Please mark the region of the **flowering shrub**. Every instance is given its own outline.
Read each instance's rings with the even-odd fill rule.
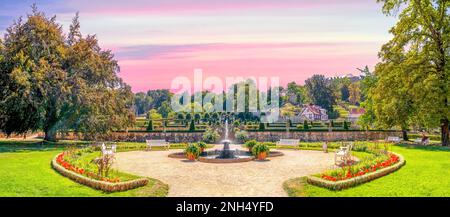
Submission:
[[[371,173],[398,163],[400,159],[397,155],[391,153],[383,157],[378,157],[374,160],[369,162],[363,162],[359,164],[342,168],[343,169],[334,170],[321,175],[321,178],[330,181],[337,181],[349,179]]]
[[[69,170],[84,176],[98,180],[114,183],[120,182],[120,179],[118,178],[113,178],[103,177],[98,175],[94,173],[78,167],[72,164],[65,160],[65,155],[66,157],[67,152],[62,152],[64,153],[59,154],[56,159],[56,162],[67,170]]]

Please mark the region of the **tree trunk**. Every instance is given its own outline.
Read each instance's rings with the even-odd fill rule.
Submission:
[[[51,129],[46,129],[45,131],[45,135],[44,140],[47,141],[55,142],[57,141],[56,138],[56,131],[55,131]]]
[[[404,142],[405,141],[409,141],[407,130],[402,130],[402,134]]]
[[[450,128],[449,124],[449,120],[446,118],[441,120],[441,138],[442,146],[449,146],[450,144],[450,135],[449,128]]]

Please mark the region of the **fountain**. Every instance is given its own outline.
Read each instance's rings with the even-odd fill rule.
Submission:
[[[228,117],[225,119],[224,138],[220,143],[223,143],[223,148],[210,151],[206,151],[202,153],[198,159],[200,162],[211,163],[236,163],[252,161],[254,159],[253,154],[246,150],[235,149],[237,150],[231,150],[229,145],[233,142],[229,138],[229,126]],[[169,155],[169,157],[176,158],[185,158],[185,152],[181,152],[179,153],[174,153]],[[272,157],[282,156],[283,154],[280,152],[275,151],[271,151],[269,155]]]
[[[225,133],[224,140],[221,141],[222,145],[223,143],[223,148],[219,155],[215,158],[222,159],[231,159],[236,158],[235,153],[234,151],[230,150],[230,146],[229,148],[231,142],[228,138],[228,131],[229,133],[228,126],[228,119],[226,119],[225,122]]]

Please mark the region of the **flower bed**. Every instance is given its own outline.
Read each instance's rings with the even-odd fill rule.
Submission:
[[[64,152],[59,154],[53,159],[51,164],[53,168],[57,171],[62,175],[71,179],[81,184],[86,185],[95,189],[101,190],[107,192],[124,191],[140,187],[147,185],[149,180],[145,178],[141,178],[133,180],[122,182],[118,178],[112,179],[99,177],[95,173],[87,172],[82,168],[77,167],[72,165],[64,160]]]
[[[335,176],[324,174],[318,177],[316,176],[308,176],[306,181],[310,184],[330,189],[331,190],[340,190],[355,186],[363,183],[371,181],[378,178],[389,174],[397,170],[403,166],[406,162],[402,156],[394,153],[389,153],[388,158],[382,161],[369,166],[363,167],[356,171],[349,169],[344,169],[345,173],[344,172],[345,176]]]

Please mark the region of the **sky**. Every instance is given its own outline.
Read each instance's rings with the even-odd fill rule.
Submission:
[[[34,3],[49,16],[56,15],[57,20],[67,33],[72,19],[76,12],[80,12],[81,32],[85,35],[96,35],[102,48],[112,50],[121,68],[119,75],[126,83],[130,84],[134,92],[165,88],[169,89],[174,78],[184,75],[192,80],[194,69],[202,69],[204,78],[215,76],[220,78],[241,76],[246,77],[279,77],[281,86],[293,81],[301,84],[314,74],[322,74],[328,77],[360,73],[356,69],[368,65],[371,70],[378,61],[378,51],[392,36],[387,32],[395,23],[395,17],[387,17],[381,13],[381,5],[374,0],[150,0],[94,0],[0,0],[0,35],[19,17],[31,12],[30,5]]]

